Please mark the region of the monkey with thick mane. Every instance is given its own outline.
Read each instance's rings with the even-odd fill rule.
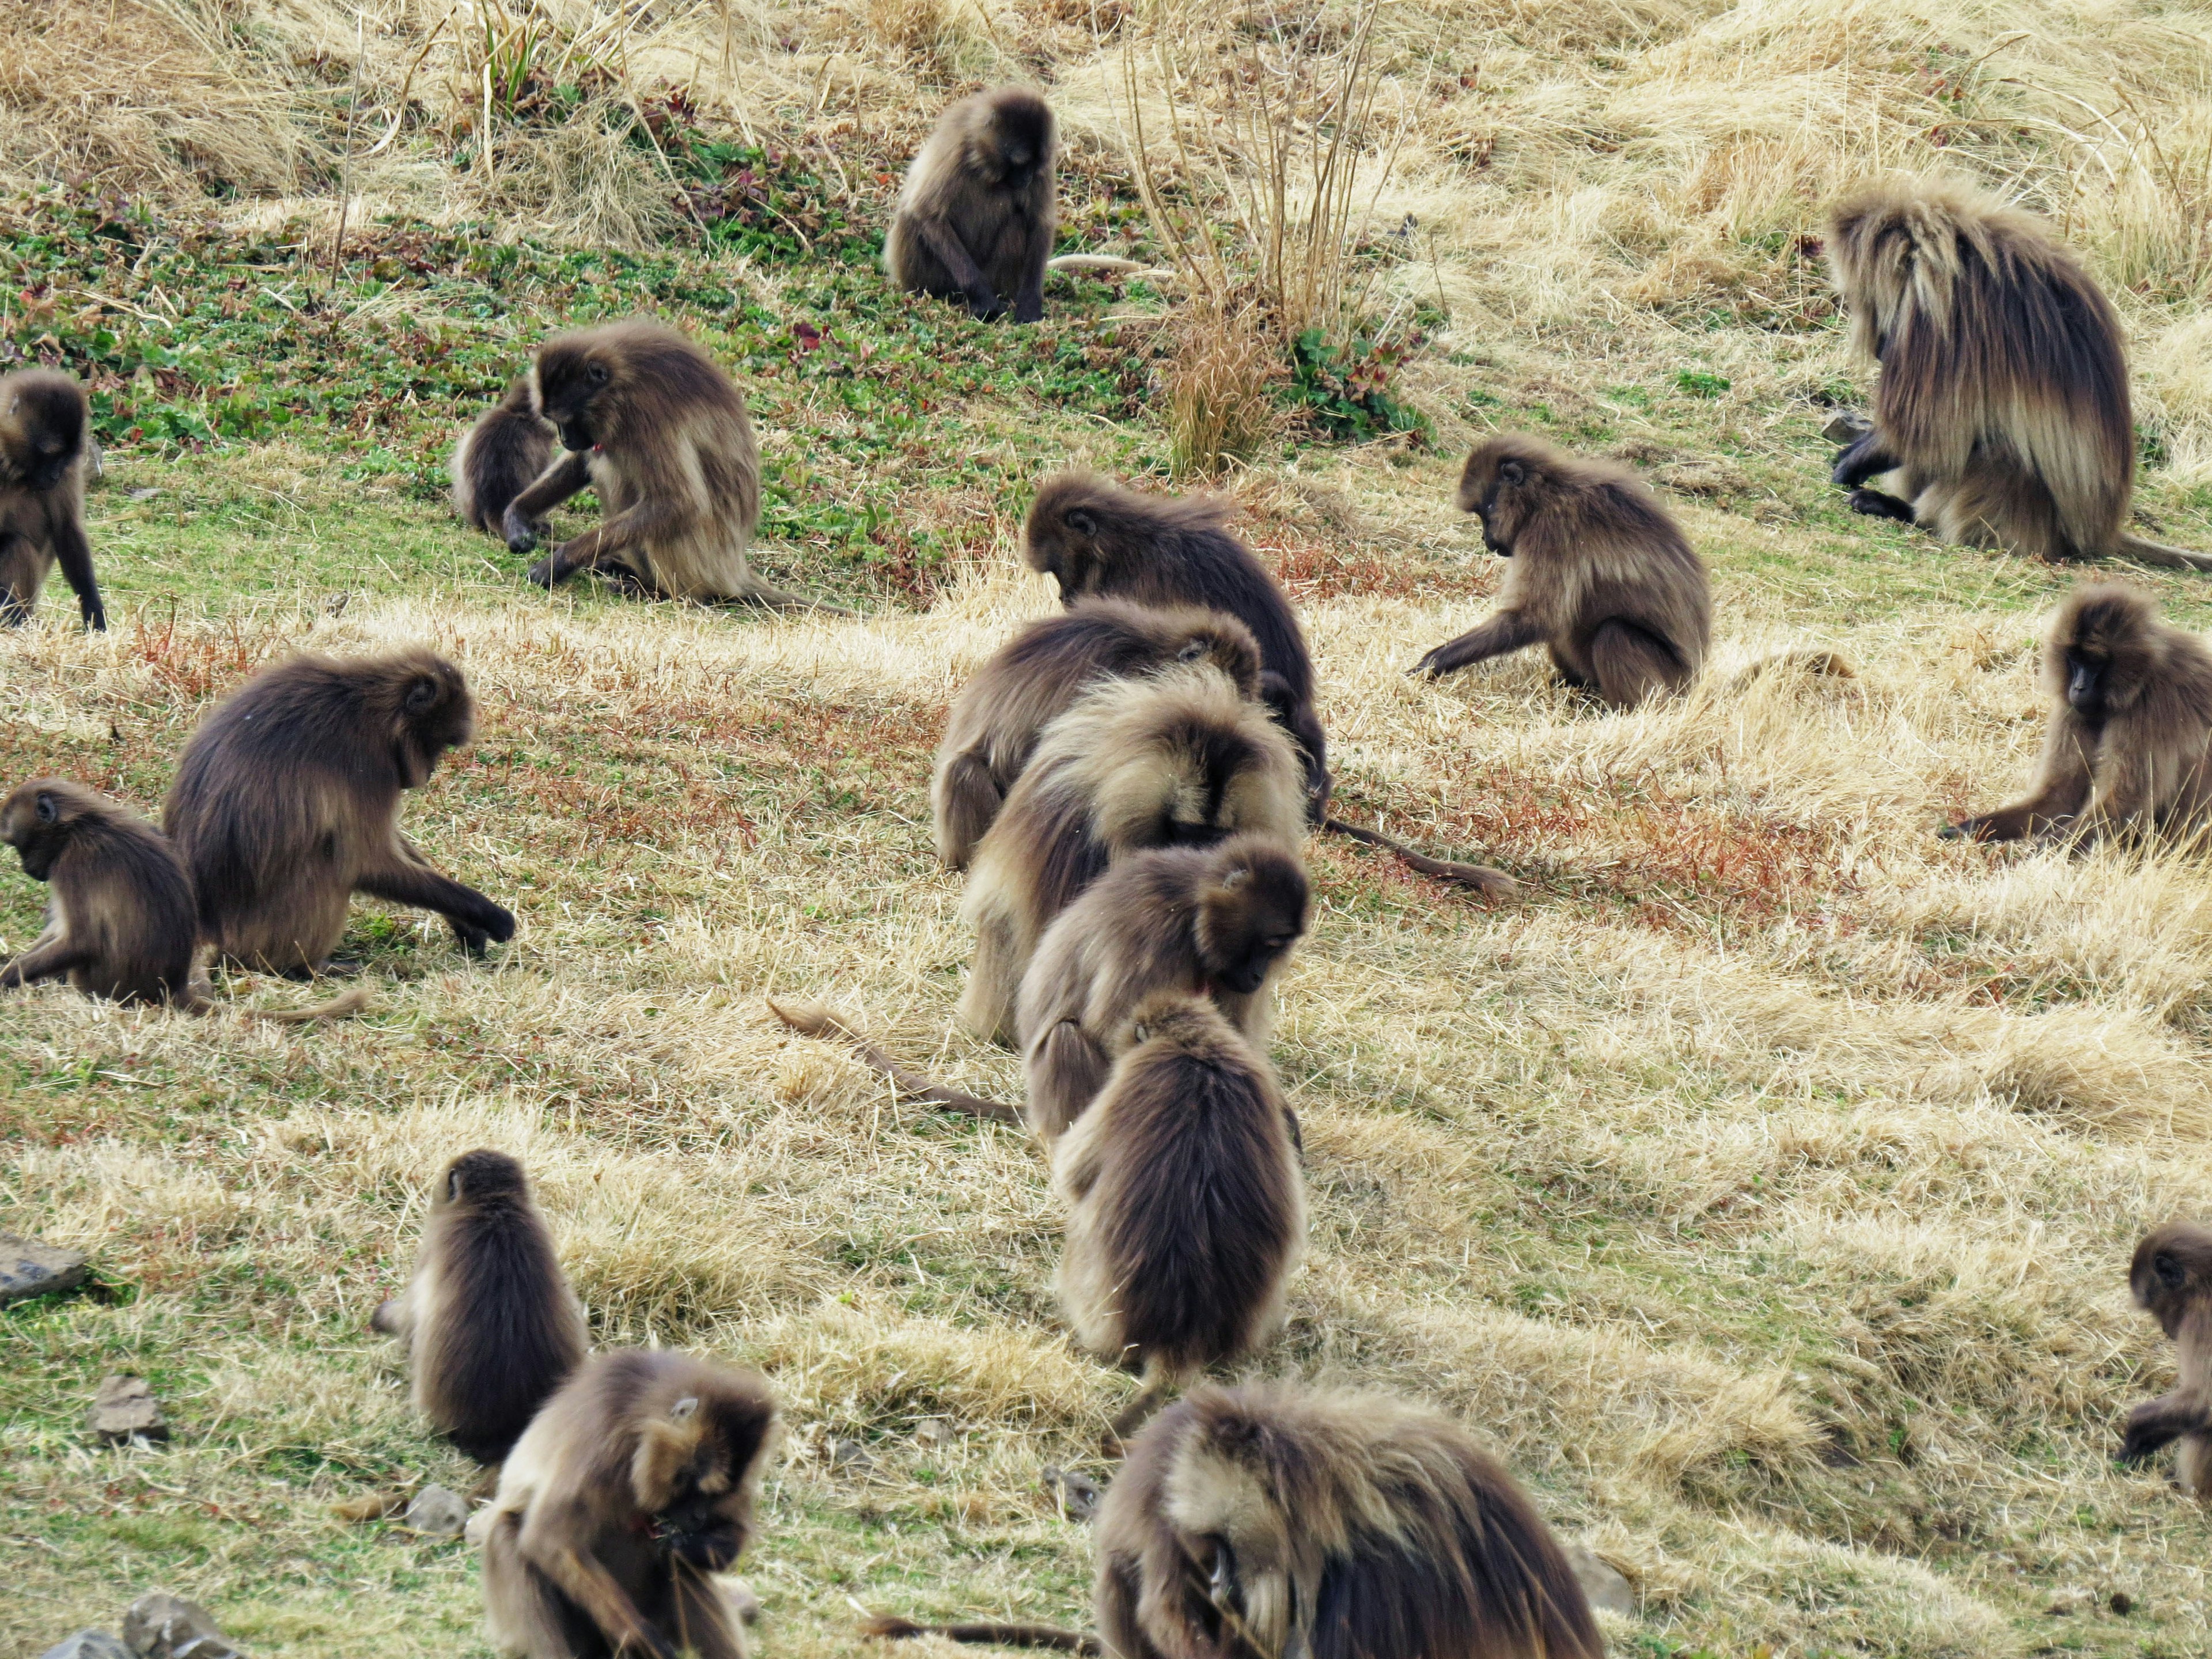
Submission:
[[[513,937],[515,919],[504,907],[432,868],[396,826],[402,793],[427,783],[441,756],[474,737],[475,703],[459,667],[424,649],[349,660],[303,655],[258,673],[205,718],[188,744],[164,809],[164,825],[192,879],[202,936],[228,958],[294,975],[321,970],[342,937],[353,892],[441,913],[470,954]]]
[[[84,624],[97,631],[107,626],[84,524],[86,455],[92,449],[89,412],[83,390],[70,376],[50,369],[25,369],[0,376],[0,624],[17,626],[29,618],[47,574],[57,562],[76,596]]]
[[[1042,316],[1042,286],[1056,228],[1056,135],[1053,112],[1042,97],[1027,88],[1008,86],[973,94],[948,108],[909,167],[885,239],[883,260],[892,282],[903,289],[964,301],[978,319],[995,317],[1011,306],[1015,322],[1036,322]]]
[[[1156,609],[1115,599],[1090,599],[1078,602],[1065,613],[1030,623],[984,664],[956,700],[936,760],[930,791],[939,859],[951,867],[963,869],[1031,756],[1042,730],[1098,679],[1133,678],[1171,665],[1210,664],[1229,677],[1248,698],[1258,695],[1260,653],[1249,629],[1229,614],[1189,607]]]
[[[2176,1348],[2179,1376],[2173,1391],[2132,1408],[2118,1460],[2126,1463],[2145,1461],[2165,1444],[2179,1440],[2176,1474],[2180,1488],[2200,1502],[2212,1502],[2212,1231],[2189,1222],[2172,1222],[2153,1231],[2140,1242],[2130,1267],[2130,1285],[2136,1303],[2154,1316]]]
[[[1711,612],[1705,567],[1650,490],[1626,467],[1573,457],[1531,435],[1506,434],[1486,440],[1469,454],[1458,490],[1458,506],[1480,519],[1486,546],[1510,561],[1494,612],[1478,627],[1427,653],[1413,672],[1434,677],[1536,644],[1547,646],[1560,678],[1619,708],[1633,708],[1656,693],[1684,690],[1698,673],[1709,648]]]
[[[410,1283],[401,1296],[379,1307],[372,1326],[398,1339],[408,1352],[415,1408],[465,1454],[488,1466],[502,1462],[544,1402],[583,1361],[587,1344],[583,1311],[560,1269],[550,1231],[532,1202],[524,1167],[510,1155],[478,1148],[452,1159],[438,1181]]]
[[[2045,646],[2041,672],[2051,714],[2037,775],[2025,798],[1994,812],[1969,817],[1941,833],[1984,841],[2069,838],[2086,842],[2117,834],[2201,830],[2212,817],[2212,651],[2197,636],[2162,622],[2149,595],[2119,585],[2098,583],[2075,591],[2057,612]]]
[[[1928,526],[1946,541],[2057,560],[2124,556],[2164,566],[2212,570],[2212,558],[2150,543],[2125,531],[2136,459],[2128,369],[2117,314],[2079,261],[2040,221],[1950,179],[1900,179],[1869,185],[1843,198],[1832,211],[1826,249],[1857,349],[1881,366],[1871,430],[1842,452],[1832,474],[1856,512]],[[1866,488],[1869,478],[1897,472],[1901,495]]]
[[[505,514],[509,505],[545,471],[554,457],[556,431],[537,411],[532,377],[524,374],[512,381],[501,400],[470,426],[457,446],[451,464],[453,505],[462,520],[487,533],[502,536]]]

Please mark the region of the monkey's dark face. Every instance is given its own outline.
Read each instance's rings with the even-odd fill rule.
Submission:
[[[2107,716],[2106,690],[2111,665],[2108,658],[2076,647],[2067,650],[2065,696],[2069,704],[2077,716],[2092,727],[2102,726]]]
[[[1024,99],[1000,104],[985,131],[986,140],[971,156],[971,161],[988,177],[1011,191],[1024,190],[1052,160],[1053,134],[1050,116],[1040,101]]]
[[[1273,848],[1251,848],[1241,842],[1224,860],[1225,867],[1202,896],[1194,922],[1200,969],[1210,983],[1241,995],[1256,992],[1306,929],[1310,908],[1310,883],[1297,860]]]
[[[18,850],[24,872],[35,880],[47,880],[56,860],[83,814],[67,794],[44,781],[21,786],[0,804],[0,839]]]
[[[696,1443],[670,1479],[669,1497],[653,1515],[652,1534],[671,1554],[703,1571],[720,1571],[737,1559],[747,1540],[750,1498],[744,1484],[745,1470],[759,1444],[757,1436],[736,1436],[710,1413],[701,1417],[695,1400],[688,1419],[700,1426]]]
[[[2212,1292],[2212,1233],[2187,1223],[2172,1223],[2152,1231],[2138,1246],[2130,1271],[2130,1288],[2137,1304],[2154,1314],[2169,1338],[2177,1334],[2184,1313]]]
[[[1462,511],[1475,515],[1481,525],[1485,548],[1498,556],[1509,557],[1531,506],[1533,492],[1541,480],[1524,458],[1498,452],[1493,446],[1485,446],[1469,456],[1458,491],[1457,504]]]
[[[25,488],[39,492],[52,490],[61,484],[82,451],[85,430],[85,404],[75,384],[58,375],[26,376],[28,386],[18,385],[9,389],[7,406],[0,410],[0,459]]]
[[[611,433],[608,393],[615,380],[615,367],[603,349],[554,343],[540,352],[536,371],[539,409],[544,418],[556,428],[564,447],[572,452],[586,451],[604,445]]]
[[[1064,602],[1091,592],[1107,551],[1102,544],[1109,531],[1107,518],[1092,490],[1076,482],[1052,479],[1041,490],[1024,521],[1024,556],[1032,568],[1055,577]]]
[[[426,782],[443,753],[471,741],[476,730],[475,703],[458,668],[441,659],[414,671],[401,696],[395,745],[400,774],[407,787],[416,787]]]

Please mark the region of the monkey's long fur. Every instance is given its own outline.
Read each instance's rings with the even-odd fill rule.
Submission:
[[[454,508],[462,520],[487,533],[501,535],[507,507],[551,464],[556,447],[556,431],[536,410],[532,378],[525,374],[511,382],[501,401],[471,424],[455,447],[450,467]]]
[[[1011,307],[1016,322],[1036,322],[1042,315],[1042,285],[1056,228],[1056,133],[1053,112],[1040,95],[1024,87],[1005,86],[963,99],[948,108],[908,170],[884,242],[884,264],[892,282],[902,289],[964,301],[976,318],[993,317]]]
[[[2130,1409],[2118,1460],[2126,1463],[2143,1461],[2167,1443],[2179,1439],[2176,1469],[2179,1486],[2200,1503],[2212,1503],[2212,1231],[2190,1222],[2176,1221],[2154,1230],[2140,1242],[2130,1267],[2130,1286],[2137,1304],[2153,1315],[2177,1349],[2178,1378],[2172,1391]]]
[[[2124,556],[2167,567],[2212,570],[2212,556],[2161,546],[2125,531],[2136,459],[2128,370],[2117,315],[2078,259],[2038,217],[2005,206],[1954,179],[1906,177],[1869,185],[1839,201],[1832,212],[1826,246],[1833,279],[1850,317],[1855,346],[1881,366],[1871,431],[1844,451],[1833,473],[1858,511],[1924,525],[1948,542],[2058,560]],[[1863,488],[1868,479],[1892,470],[1900,474],[1901,498]]]

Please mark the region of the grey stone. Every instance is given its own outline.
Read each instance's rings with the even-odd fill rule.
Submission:
[[[88,1628],[74,1634],[46,1651],[40,1659],[133,1659],[131,1650],[114,1636],[102,1630]]]
[[[82,1285],[88,1275],[87,1257],[82,1253],[12,1234],[0,1233],[0,1304],[48,1293],[72,1291]]]
[[[831,1446],[831,1462],[833,1468],[864,1474],[875,1469],[877,1461],[862,1443],[854,1440],[840,1438],[833,1441]]]
[[[750,1626],[757,1624],[762,1613],[762,1604],[745,1580],[736,1577],[725,1576],[717,1577],[716,1583],[731,1613],[741,1625]]]
[[[1583,1543],[1562,1540],[1562,1551],[1593,1608],[1633,1619],[1637,1613],[1637,1599],[1633,1586],[1626,1576]]]
[[[126,1612],[122,1626],[125,1645],[141,1659],[236,1659],[236,1653],[207,1611],[190,1601],[166,1593],[154,1592],[139,1597]]]
[[[134,1375],[122,1373],[102,1379],[88,1416],[88,1426],[94,1433],[109,1443],[120,1443],[140,1437],[154,1441],[168,1438],[169,1430],[158,1403],[145,1380]]]
[[[1046,1492],[1052,1497],[1065,1518],[1075,1522],[1087,1522],[1094,1518],[1103,1497],[1100,1486],[1085,1475],[1048,1466],[1042,1472],[1042,1483]]]
[[[1838,410],[1824,426],[1821,435],[1830,441],[1846,446],[1857,441],[1873,430],[1873,423],[1864,414],[1854,410]]]
[[[933,1416],[920,1419],[914,1431],[914,1437],[916,1443],[926,1447],[938,1447],[949,1443],[952,1437],[952,1427],[948,1419]]]
[[[441,1486],[434,1485],[424,1487],[410,1500],[403,1517],[403,1524],[410,1530],[428,1535],[458,1537],[465,1531],[469,1517],[469,1507],[460,1497]]]

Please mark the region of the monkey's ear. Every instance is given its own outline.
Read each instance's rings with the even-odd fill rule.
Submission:
[[[404,696],[403,705],[404,712],[410,715],[420,715],[434,706],[440,696],[440,689],[436,679],[426,675],[418,677],[410,683]]]
[[[678,1422],[687,1421],[697,1412],[699,1401],[696,1396],[684,1396],[675,1402],[669,1413],[671,1419]]]
[[[605,363],[594,362],[588,366],[587,377],[594,386],[607,384],[611,373]]]
[[[459,1201],[463,1195],[463,1180],[459,1170],[455,1170],[449,1175],[448,1196],[450,1201]]]
[[[1078,508],[1070,510],[1065,516],[1065,522],[1069,529],[1080,535],[1090,537],[1097,534],[1098,524],[1095,515],[1085,509]]]
[[[1247,884],[1251,878],[1251,872],[1248,866],[1238,866],[1231,868],[1224,873],[1218,883],[1219,887],[1224,890],[1233,891]]]
[[[2186,1276],[2179,1263],[2170,1254],[2160,1252],[2154,1255],[2152,1265],[2154,1273],[2164,1286],[2169,1289],[2179,1289],[2185,1284]]]
[[[1211,642],[1202,638],[1194,638],[1187,641],[1177,653],[1177,661],[1184,663],[1194,662],[1208,655]]]
[[[35,807],[36,816],[40,823],[51,824],[58,821],[58,806],[51,793],[42,792],[36,796]]]
[[[1526,475],[1525,468],[1518,460],[1508,459],[1502,462],[1499,468],[1499,479],[1502,483],[1517,486],[1525,482]]]

